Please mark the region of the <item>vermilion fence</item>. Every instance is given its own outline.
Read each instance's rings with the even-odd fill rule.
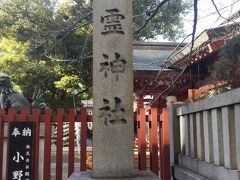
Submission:
[[[153,171],[156,175],[160,176],[162,180],[170,180],[170,166],[169,143],[169,139],[168,116],[168,109],[163,107],[161,115],[157,112],[159,112],[157,108],[153,108],[148,110],[143,108],[139,108],[137,114],[136,118],[137,124],[137,133],[138,141],[137,145],[138,149],[138,164],[139,170],[146,170],[148,167],[148,163],[151,171]]]
[[[51,170],[51,143],[53,122],[57,124],[57,133],[56,156],[56,180],[61,180],[63,171],[63,122],[69,122],[69,130],[68,163],[68,175],[72,174],[74,170],[74,152],[75,142],[74,128],[75,122],[81,122],[81,128],[82,126],[81,135],[81,146],[80,169],[75,169],[77,171],[86,171],[86,150],[87,128],[87,121],[91,121],[91,117],[87,116],[86,109],[82,109],[79,115],[75,115],[75,109],[70,109],[68,115],[64,114],[64,109],[58,109],[56,114],[53,114],[51,110],[49,109],[46,110],[44,115],[41,115],[39,109],[34,109],[32,114],[28,114],[28,111],[23,109],[21,110],[20,115],[16,113],[15,109],[9,109],[8,114],[4,114],[2,110],[0,110],[0,173],[0,179],[7,179],[8,170],[6,164],[3,164],[4,134],[8,134],[8,129],[11,121],[32,121],[36,122],[35,127],[35,137],[34,166],[34,180],[38,180],[39,178],[39,161],[41,161],[39,158],[39,149],[42,149],[39,147],[40,133],[40,125],[44,124],[44,138],[43,173],[44,174],[40,175],[44,180],[50,180],[51,176],[50,172]],[[3,166],[6,166],[6,172],[3,178]],[[8,144],[7,153],[8,155],[9,149]],[[8,128],[4,128],[5,125]],[[9,139],[9,137],[6,138]],[[9,159],[9,157],[6,158]]]
[[[7,160],[3,160],[5,155],[9,153],[9,147],[8,143],[9,139],[8,134],[10,122],[15,121],[32,121],[36,122],[35,131],[34,171],[34,180],[41,180],[39,179],[49,180],[53,178],[57,180],[62,180],[63,172],[67,171],[68,177],[75,171],[86,171],[87,167],[86,165],[87,153],[87,122],[92,121],[92,116],[87,115],[86,109],[82,109],[80,113],[76,115],[74,109],[69,110],[68,114],[65,114],[63,109],[58,109],[56,113],[52,113],[52,111],[48,108],[42,116],[39,109],[34,109],[32,114],[28,114],[28,111],[23,109],[18,115],[14,109],[10,109],[6,115],[0,108],[0,179],[7,179]],[[167,121],[167,110],[164,110],[162,115],[160,116],[156,108],[152,108],[146,113],[147,109],[139,109],[137,114],[134,118],[137,126],[137,139],[135,148],[137,148],[135,153],[138,155],[138,168],[143,171],[149,167],[155,174],[160,176],[164,180],[169,180],[170,174],[170,167],[168,163],[169,155],[168,129],[163,130],[164,122]],[[63,168],[63,122],[69,122],[68,145],[68,151],[67,149],[68,157],[67,166]],[[76,159],[75,147],[75,122],[81,122],[81,128],[80,157]],[[53,126],[57,124],[56,143],[56,162],[52,162],[52,144]],[[55,163],[56,170],[55,171],[55,177],[51,177],[51,166]],[[80,168],[76,170],[76,163],[79,163]],[[4,149],[7,143],[7,149],[4,154]],[[43,125],[44,130],[41,129]],[[45,152],[38,152],[43,150]]]

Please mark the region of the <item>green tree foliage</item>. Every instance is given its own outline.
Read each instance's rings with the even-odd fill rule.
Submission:
[[[82,0],[66,0],[60,4],[55,0],[0,0],[0,64],[1,72],[6,73],[11,76],[16,86],[18,86],[25,96],[31,97],[35,88],[41,88],[44,93],[43,98],[50,108],[63,107],[67,108],[73,106],[73,92],[77,103],[82,99],[87,99],[91,97],[92,75],[92,1]],[[160,7],[155,15],[150,22],[146,24],[142,30],[135,34],[135,39],[142,40],[152,38],[159,34],[163,34],[167,38],[177,38],[181,32],[182,24],[180,16],[191,6],[183,0],[169,0]],[[161,0],[134,0],[134,26],[135,30],[139,29],[159,6]]]
[[[29,0],[25,1],[21,0],[2,0],[0,6],[0,67],[2,72],[9,74],[12,78],[14,83],[20,87],[20,89],[26,97],[30,98],[34,92],[34,88],[41,88],[44,93],[43,99],[45,100],[49,107],[53,108],[62,107],[68,108],[73,106],[73,92],[77,93],[76,100],[76,104],[79,105],[81,99],[88,98],[91,96],[91,71],[92,67],[91,54],[91,43],[92,45],[91,34],[92,29],[91,24],[81,26],[91,19],[83,18],[86,12],[91,11],[91,7],[83,1],[79,1],[76,4],[64,3],[58,8],[56,2],[48,0]]]
[[[135,35],[135,39],[139,40],[148,39],[156,37],[156,35],[162,35],[166,38],[170,39],[171,40],[184,36],[184,34],[182,30],[183,29],[183,25],[182,16],[186,15],[186,14],[192,6],[192,1],[176,0],[172,0],[168,1],[159,8],[158,12],[143,30]],[[156,0],[135,0],[134,3],[134,26],[136,31],[139,27],[142,27],[146,20],[154,13],[156,9],[162,1]]]
[[[239,76],[240,78],[240,37],[239,35],[227,41],[226,45],[225,45],[221,48],[219,56],[220,56],[219,61],[218,61],[213,65],[212,74],[213,79],[219,81],[224,81],[228,82],[231,86],[235,87],[240,85]]]

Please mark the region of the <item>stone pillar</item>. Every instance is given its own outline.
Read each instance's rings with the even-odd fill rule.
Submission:
[[[190,122],[190,139],[191,153],[190,151],[191,157],[195,158],[197,154],[197,144],[196,129],[196,120],[194,114],[190,114],[189,116]]]
[[[222,112],[223,130],[223,136],[224,154],[224,161],[225,167],[232,169],[237,169],[237,165],[236,148],[236,138],[235,123],[234,112],[232,107],[222,107]]]
[[[203,160],[205,159],[204,154],[205,156],[204,149],[204,134],[203,121],[203,117],[202,112],[197,112],[196,115],[196,125],[197,141],[197,157],[199,160]]]
[[[239,139],[240,135],[240,104],[236,104],[234,107],[235,117],[235,122],[236,138],[236,147],[237,159],[236,157],[237,161],[237,170],[240,171],[240,137]]]
[[[188,115],[184,115],[179,117],[180,118],[179,122],[180,120],[180,138],[181,154],[183,154],[189,156],[190,154],[190,144],[189,127],[189,122]]]
[[[186,127],[185,122],[185,118],[184,116],[180,116],[179,119],[180,133],[180,150],[181,154],[185,154],[185,131]]]
[[[224,165],[224,159],[223,142],[223,133],[222,120],[221,111],[218,109],[213,109],[211,110],[212,120],[212,125],[213,141],[214,159],[214,164],[217,165]]]
[[[203,111],[203,118],[204,134],[204,144],[205,160],[206,162],[211,163],[213,162],[213,145],[212,128],[211,115],[210,111],[206,110],[207,111]]]
[[[180,120],[177,116],[176,112],[176,108],[183,105],[184,104],[174,104],[170,106],[169,107],[169,124],[170,142],[170,163],[172,167],[174,164],[178,164],[178,153],[182,152],[181,151],[180,140]]]
[[[185,121],[185,154],[186,156],[190,156],[190,128],[189,117],[188,115],[184,115]]]
[[[132,57],[133,49],[132,30],[133,26],[132,5],[132,0],[93,0],[93,60],[93,121],[93,172],[88,172],[76,173],[72,174],[69,180],[91,180],[95,179],[108,180],[116,179],[123,180],[131,179],[148,180],[159,180],[159,178],[150,171],[134,171],[134,154],[133,150],[134,146],[133,111],[133,68]]]
[[[177,165],[178,163],[178,155],[181,151],[180,142],[180,120],[178,116],[177,117],[176,108],[177,108],[183,105],[183,103],[179,103],[177,104],[173,104],[169,106],[169,129],[170,153],[170,165],[171,169],[174,169],[174,165]],[[171,180],[175,179],[174,178],[174,175],[172,170],[171,172]]]
[[[94,0],[93,3],[94,14],[93,21],[93,60],[94,58],[93,67],[93,118],[93,177],[101,178],[102,177],[128,177],[133,173],[134,167],[133,144],[133,140],[134,136],[133,131],[133,77],[132,48],[133,44],[132,35],[132,0]]]

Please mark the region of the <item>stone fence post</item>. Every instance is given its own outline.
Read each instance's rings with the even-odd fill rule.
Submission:
[[[176,109],[181,106],[185,104],[183,103],[176,103],[169,106],[169,123],[170,141],[170,164],[171,168],[174,164],[178,164],[178,152],[179,154],[181,150],[180,143],[180,121],[177,116]],[[172,173],[173,175],[173,172]]]

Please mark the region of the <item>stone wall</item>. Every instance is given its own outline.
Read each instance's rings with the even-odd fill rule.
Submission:
[[[170,107],[170,147],[172,171],[172,176],[179,180],[188,178],[193,179],[234,180],[240,179],[240,138],[238,138],[240,135],[240,89],[236,89],[216,96],[208,99],[185,105],[179,104],[175,104]]]

